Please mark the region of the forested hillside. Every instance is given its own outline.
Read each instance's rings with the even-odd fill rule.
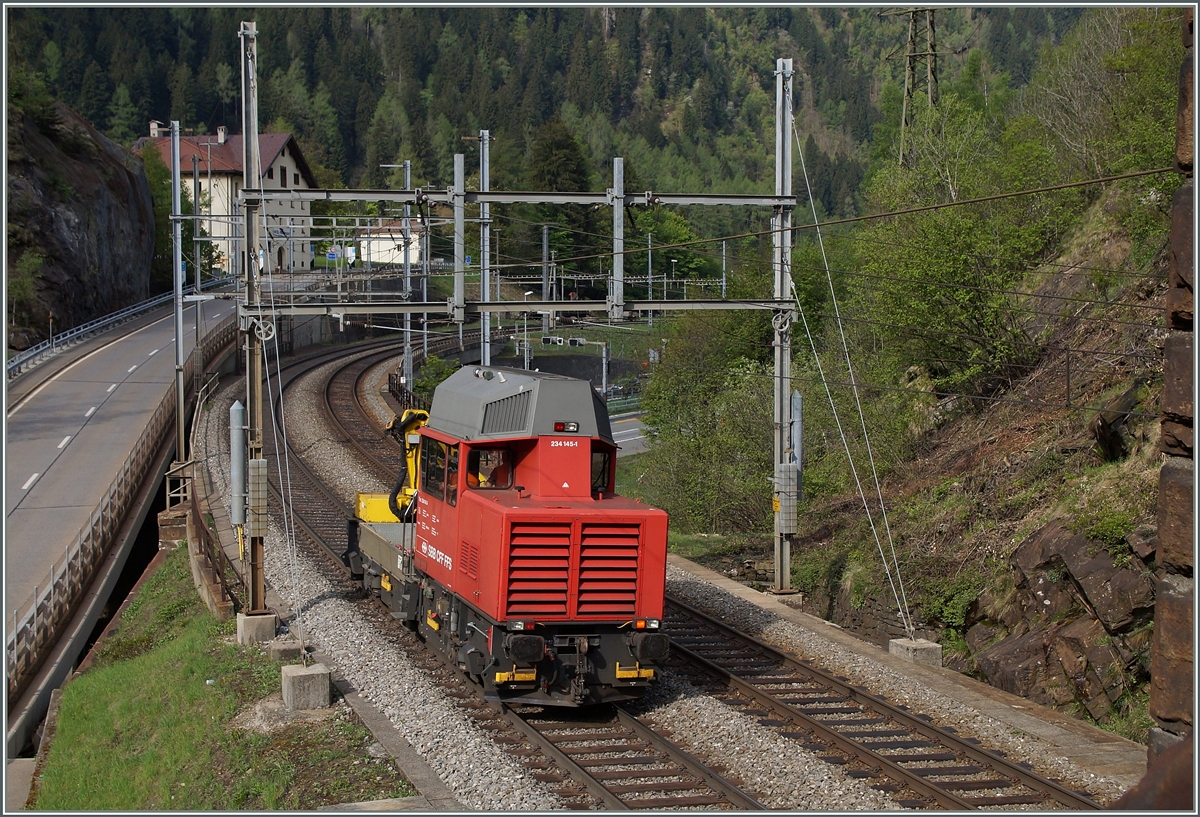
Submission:
[[[48,98],[75,110],[94,127],[125,146],[147,133],[149,120],[179,120],[185,132],[214,134],[220,124],[240,133],[240,69],[237,32],[243,19],[258,25],[261,130],[294,132],[322,186],[400,186],[401,171],[380,166],[413,160],[413,186],[450,186],[454,152],[467,153],[467,168],[477,167],[478,146],[461,138],[490,130],[492,189],[603,190],[610,182],[612,156],[625,157],[626,190],[729,193],[772,190],[774,169],[774,67],[779,56],[795,60],[796,125],[820,215],[853,215],[863,208],[862,184],[871,163],[895,158],[908,17],[880,15],[881,9],[513,8],[12,8],[9,9],[10,98]],[[1078,9],[944,9],[937,13],[941,75],[948,82],[964,71],[1001,89],[1022,87],[1040,46],[1060,40]],[[588,256],[575,270],[602,278],[609,244],[607,218],[582,208],[516,207],[502,213],[502,263],[541,257],[540,222],[558,223],[550,244],[557,257]],[[627,241],[660,245],[763,229],[761,222],[731,208],[701,208],[692,212],[642,211],[627,228]],[[716,276],[722,259],[712,245],[653,258],[654,275]],[[750,239],[728,249],[737,293],[753,291],[770,251],[763,241]],[[12,318],[36,331],[49,304],[27,285]],[[153,292],[169,286],[170,264],[156,255]],[[161,169],[151,183],[159,210],[165,207]],[[447,254],[435,241],[434,256]]]
[[[901,634],[895,611],[910,608],[920,630],[944,644],[947,663],[1028,699],[1090,719],[1143,742],[1152,723],[1146,710],[1153,617],[1159,426],[1170,201],[1182,177],[1173,167],[1181,43],[1179,10],[1089,8],[1056,46],[1041,51],[1020,90],[1004,82],[974,55],[944,88],[936,108],[919,100],[904,165],[878,152],[857,195],[866,216],[941,207],[798,233],[793,270],[802,319],[795,327],[793,380],[804,399],[802,524],[793,551],[793,586],[804,592],[804,608],[880,643]],[[643,497],[670,510],[676,531],[697,535],[694,552],[727,572],[744,576],[744,563],[771,566],[771,326],[733,313],[689,313],[673,323],[643,403],[658,438],[631,478]],[[1167,172],[1009,197],[1003,194],[1158,168]]]
[[[240,133],[238,21],[255,20],[258,27],[263,125],[294,131],[326,183],[378,187],[385,172],[378,165],[413,158],[416,184],[449,186],[452,153],[463,151],[460,137],[488,127],[499,140],[493,154],[494,186],[513,188],[527,181],[534,133],[557,114],[590,147],[593,174],[602,175],[618,147],[642,179],[660,189],[744,189],[770,182],[775,58],[795,59],[801,135],[813,134],[826,163],[820,197],[829,212],[844,212],[853,203],[886,86],[902,83],[907,16],[879,16],[878,9],[749,9],[264,8],[10,9],[9,55],[41,73],[53,94],[119,143],[144,135],[149,119],[179,120],[184,128],[209,134],[223,124]],[[1023,85],[1040,44],[1058,38],[1079,12],[1067,9],[944,10],[937,16],[945,76],[956,74],[972,48],[982,49],[992,69]]]

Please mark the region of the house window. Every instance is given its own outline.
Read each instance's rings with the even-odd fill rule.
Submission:
[[[299,174],[294,172],[293,177],[293,186],[299,186],[300,182]]]
[[[270,179],[274,179],[274,169],[273,167],[269,167],[267,171],[267,178]]]
[[[280,176],[281,186],[285,188],[287,187],[287,175],[288,175],[286,166],[281,166],[280,171]]]

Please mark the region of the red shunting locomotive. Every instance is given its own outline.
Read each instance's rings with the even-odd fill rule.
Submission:
[[[640,697],[655,679],[658,664],[666,658],[670,641],[660,630],[665,590],[667,514],[614,493],[616,449],[605,406],[588,382],[558,375],[495,367],[464,367],[437,387],[430,413],[408,411],[398,424],[410,465],[390,495],[360,495],[344,561],[393,612],[483,686],[489,698],[553,705],[575,706]]]

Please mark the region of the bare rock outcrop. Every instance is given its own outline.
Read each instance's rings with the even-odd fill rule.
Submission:
[[[18,349],[48,337],[51,313],[56,333],[148,298],[150,289],[150,267],[154,246],[154,216],[148,180],[141,160],[94,129],[76,113],[58,102],[35,115],[11,106],[8,113],[7,199],[8,276],[24,275],[29,284],[28,296],[14,303],[16,322],[10,325],[9,346]]]
[[[1046,706],[1065,708],[1080,706],[1099,721],[1106,717],[1121,697],[1145,678],[1149,668],[1149,624],[1154,614],[1155,593],[1152,575],[1136,552],[1113,553],[1067,528],[1061,521],[1053,521],[1027,538],[1010,557],[1010,566],[1016,580],[1017,598],[1022,614],[1019,621],[994,622],[982,617],[971,628],[995,637],[1000,627],[1013,626],[1007,637],[999,639],[970,638],[981,648],[974,656],[979,672],[993,685]]]

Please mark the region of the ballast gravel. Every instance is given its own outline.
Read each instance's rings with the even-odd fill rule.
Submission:
[[[332,658],[338,671],[386,715],[466,807],[479,810],[544,810],[562,808],[561,801],[495,745],[489,736],[469,722],[467,716],[412,662],[395,640],[380,633],[325,578],[326,568],[288,545],[273,507],[266,542],[265,577],[295,613],[292,630]],[[331,437],[318,408],[319,393],[312,386],[320,377],[309,377],[305,386],[293,390],[285,407],[289,436],[298,447],[331,454],[314,462],[336,489],[352,497],[355,490],[383,490],[377,486],[363,486],[367,477],[349,454],[336,456],[337,447],[321,445]],[[217,494],[228,498],[228,408],[239,391],[236,385],[224,391],[205,418],[205,457]]]
[[[1032,764],[1038,774],[1059,781],[1069,788],[1086,790],[1100,802],[1111,802],[1125,791],[1117,781],[1084,770],[1058,755],[1053,746],[1043,740],[983,714],[866,656],[862,656],[711,584],[673,565],[668,565],[667,593],[720,619],[726,624],[782,649],[811,660],[816,664],[915,712],[929,715],[936,725],[953,727],[962,734],[976,738],[987,748],[1000,750],[1011,756]]]
[[[837,810],[894,810],[902,808],[892,798],[867,786],[863,781],[845,776],[833,766],[727,705],[710,697],[673,673],[665,671],[645,701],[649,709],[645,719],[671,731],[672,739],[692,753],[703,753],[727,767],[726,777],[737,776],[747,792],[771,809],[832,811]]]
[[[325,579],[326,568],[286,543],[278,509],[272,505],[265,564],[266,578],[296,614],[293,629],[332,658],[338,671],[391,720],[466,808],[484,810],[548,810],[565,808],[563,801],[510,757],[435,685],[394,639],[379,632]],[[892,799],[820,759],[666,671],[647,699],[646,718],[671,729],[675,740],[736,770],[749,793],[771,808],[803,810],[888,810],[900,808]],[[1073,785],[1120,794],[1117,784],[1099,779],[1052,755],[1039,739],[1021,734],[885,668],[673,567],[668,567],[668,591],[736,626],[761,630],[760,637],[819,662],[892,699],[1031,762],[1040,770]],[[320,387],[333,363],[310,375],[289,394],[286,410],[287,432],[292,445],[347,503],[357,491],[387,491],[378,476],[368,472],[336,438],[319,411]],[[229,406],[245,392],[243,379],[224,389],[203,418],[203,454],[217,497],[229,502]],[[368,402],[380,419],[390,419],[390,411],[377,395],[380,386],[370,378],[376,398]]]

